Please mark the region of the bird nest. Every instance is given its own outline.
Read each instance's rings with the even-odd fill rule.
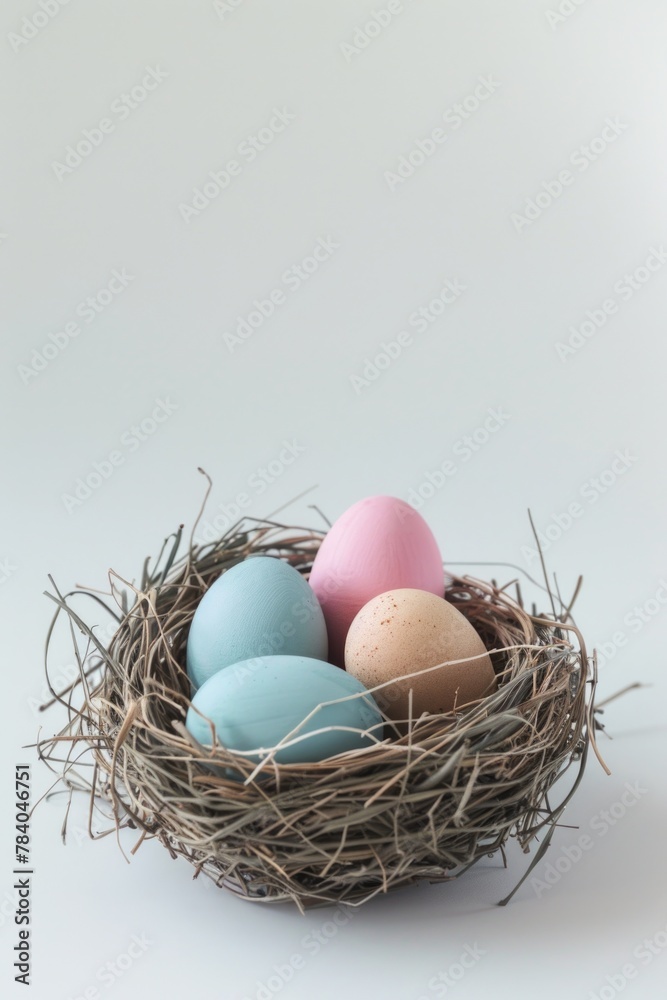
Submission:
[[[457,878],[480,859],[501,852],[511,837],[526,851],[537,841],[531,865],[503,903],[507,902],[546,850],[558,820],[582,778],[590,746],[595,751],[595,657],[590,658],[568,608],[547,584],[544,615],[525,608],[517,578],[504,586],[467,576],[448,576],[445,595],[475,627],[489,651],[498,682],[497,690],[461,712],[417,717],[402,734],[389,722],[381,741],[316,763],[278,764],[271,753],[259,764],[222,746],[202,747],[183,725],[193,689],[184,664],[189,626],[201,597],[219,575],[250,555],[263,554],[283,559],[307,577],[325,532],[245,518],[212,544],[183,539],[183,526],[166,540],[157,558],[145,561],[138,585],[110,572],[108,596],[79,587],[63,595],[51,580],[57,609],[47,639],[47,679],[50,673],[48,649],[57,620],[66,615],[78,661],[78,678],[65,690],[52,690],[51,712],[58,703],[67,711],[67,722],[57,735],[37,740],[38,755],[58,774],[58,785],[90,795],[90,835],[99,836],[129,828],[139,831],[132,853],[148,838],[157,838],[174,858],[186,858],[195,871],[248,901],[293,902],[301,909],[326,904],[360,904],[381,893],[422,881],[441,882]],[[107,641],[77,611],[82,600],[88,601],[88,620],[96,622],[103,607],[113,619],[113,636]],[[555,803],[551,787],[570,769],[570,779]],[[93,816],[107,816],[103,829],[92,832]],[[231,764],[241,780],[225,777]]]

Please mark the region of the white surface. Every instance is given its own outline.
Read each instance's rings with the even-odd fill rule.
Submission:
[[[448,560],[503,560],[533,572],[527,506],[543,532],[576,501],[581,515],[545,548],[566,592],[584,574],[577,618],[591,645],[627,638],[601,668],[601,698],[637,678],[655,685],[612,704],[604,717],[614,741],[600,740],[611,778],[593,760],[578,794],[552,844],[551,863],[588,830],[594,847],[542,896],[527,882],[507,909],[495,907],[531,860],[512,851],[507,873],[495,859],[457,883],[396,893],[364,907],[315,954],[310,938],[332,915],[251,906],[190,879],[190,869],[150,843],[127,866],[113,840],[59,842],[63,797],[41,805],[33,820],[33,999],[67,1000],[96,985],[103,997],[251,997],[295,953],[306,963],[276,994],[287,999],[380,996],[404,1000],[444,995],[431,980],[455,966],[467,945],[485,952],[446,995],[536,998],[662,997],[667,974],[665,950],[648,961],[632,954],[645,938],[666,942],[664,651],[667,607],[658,602],[642,623],[632,610],[653,598],[667,575],[664,370],[665,264],[628,299],[613,286],[667,239],[664,120],[666,12],[662,3],[588,0],[552,27],[546,15],[557,2],[409,2],[363,51],[346,56],[341,48],[383,3],[239,2],[221,17],[212,2],[69,2],[17,52],[9,37],[39,6],[8,0],[0,16],[7,40],[0,70],[5,109],[0,255],[3,282],[4,528],[0,557],[13,567],[0,587],[5,626],[6,717],[0,736],[7,813],[11,814],[13,768],[41,723],[52,732],[57,721],[35,715],[42,685],[42,645],[52,606],[42,595],[50,572],[63,589],[78,583],[104,588],[108,566],[131,577],[181,520],[190,525],[203,493],[202,464],[215,480],[208,518],[246,491],[251,516],[266,516],[313,485],[318,488],[283,513],[295,523],[320,523],[312,502],[333,518],[362,495],[385,492],[408,499],[430,472],[451,458],[457,471],[422,508]],[[350,380],[448,280],[466,285],[466,291],[373,382],[357,393]],[[276,107],[295,117],[198,217],[186,224],[178,207],[271,118]],[[252,336],[231,354],[223,336],[276,286],[286,299]],[[410,178],[391,191],[384,174],[437,126],[447,138]],[[534,223],[517,233],[511,217],[565,168],[575,180]],[[619,309],[578,351],[562,362],[554,346],[611,296]],[[82,164],[59,181],[52,164],[106,115],[115,126]],[[122,457],[109,480],[68,513],[62,496],[115,449]],[[20,376],[33,351],[76,318],[82,331],[37,376]],[[297,291],[281,280],[323,237],[341,245]],[[123,268],[135,278],[91,323],[76,308]],[[168,75],[132,114],[110,111],[119,96],[141,82],[148,66]],[[442,115],[473,92],[480,77],[493,78],[495,90],[459,129]],[[459,441],[482,424],[490,407],[511,415],[468,462]],[[119,979],[102,984],[97,971],[128,949],[133,933],[153,942]],[[262,494],[252,476],[294,439],[304,450]],[[26,995],[12,983],[13,925],[4,905],[1,929],[3,996]],[[609,117],[626,126],[585,171],[575,150],[601,134]],[[137,447],[130,428],[151,414],[158,398],[177,404],[171,416]],[[603,835],[598,813],[617,807],[627,781],[646,790]],[[585,484],[611,465],[618,449],[634,460],[605,493]],[[7,892],[11,888],[12,829],[5,819],[0,836]],[[85,802],[73,805],[74,829],[86,826]],[[618,973],[628,961],[638,972],[622,989]],[[45,789],[48,775],[35,767],[35,787]]]

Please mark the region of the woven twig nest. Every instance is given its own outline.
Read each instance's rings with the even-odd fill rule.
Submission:
[[[547,847],[558,819],[581,779],[594,734],[595,660],[588,660],[583,640],[567,609],[548,592],[552,610],[542,616],[525,610],[516,580],[504,587],[466,576],[449,578],[445,596],[468,618],[488,647],[499,683],[497,691],[460,714],[421,716],[401,738],[394,732],[380,743],[313,764],[257,764],[222,747],[199,747],[183,726],[192,690],[184,663],[189,625],[202,595],[219,575],[253,553],[276,556],[307,575],[325,532],[245,519],[213,544],[195,544],[191,535],[185,554],[179,555],[183,528],[167,539],[156,561],[146,560],[138,587],[110,573],[111,595],[107,604],[96,590],[49,594],[58,605],[52,628],[62,613],[85,639],[76,643],[81,678],[65,692],[53,692],[55,700],[67,706],[69,720],[58,736],[38,741],[38,751],[70,789],[87,788],[94,805],[100,795],[111,804],[111,822],[104,833],[128,826],[140,831],[139,842],[156,837],[172,854],[245,899],[263,902],[293,901],[300,909],[330,903],[362,903],[379,893],[421,881],[438,882],[456,878],[479,859],[501,851],[509,838],[516,838],[526,853],[534,839],[540,844],[521,883]],[[108,608],[119,620],[111,641],[104,643],[76,611],[82,597]],[[553,783],[573,766],[574,779],[556,804],[548,796]],[[230,763],[246,782],[220,776]],[[92,771],[81,767],[86,754]]]

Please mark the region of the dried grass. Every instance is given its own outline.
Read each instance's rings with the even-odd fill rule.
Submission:
[[[70,792],[84,788],[90,796],[90,833],[101,798],[111,805],[110,823],[100,836],[131,826],[141,832],[132,854],[146,838],[157,838],[170,852],[244,899],[261,902],[291,901],[301,908],[342,902],[358,905],[380,893],[423,880],[438,882],[458,877],[480,858],[501,852],[509,838],[515,838],[526,853],[536,837],[540,848],[507,902],[546,850],[558,820],[582,778],[590,746],[595,751],[595,657],[588,659],[582,636],[559,597],[547,586],[551,609],[547,615],[525,610],[517,580],[502,587],[468,576],[452,577],[445,592],[484,638],[500,683],[496,692],[461,713],[415,719],[403,737],[388,725],[383,742],[314,764],[277,765],[270,755],[260,766],[224,747],[199,747],[183,726],[192,688],[184,667],[188,627],[200,598],[219,574],[254,552],[278,556],[306,575],[325,532],[245,519],[213,544],[195,544],[193,531],[181,556],[182,528],[167,539],[157,559],[145,562],[138,587],[111,572],[108,596],[81,587],[63,596],[53,583],[56,611],[47,642],[47,676],[49,643],[58,618],[66,615],[79,664],[80,678],[64,692],[53,691],[53,702],[66,707],[68,722],[57,735],[37,741],[38,753]],[[101,642],[75,609],[82,597],[105,608],[119,620],[111,642]],[[551,786],[572,767],[572,778],[557,804],[550,804]],[[245,783],[224,778],[217,769],[231,764],[245,775]]]

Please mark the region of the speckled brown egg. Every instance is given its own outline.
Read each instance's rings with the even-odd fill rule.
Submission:
[[[397,589],[380,594],[362,607],[351,624],[345,646],[345,669],[369,688],[439,664],[445,665],[421,675],[390,684],[374,693],[375,700],[391,719],[397,721],[409,719],[409,691],[412,687],[412,716],[414,720],[424,712],[435,714],[461,710],[496,689],[496,677],[488,654],[479,634],[455,606],[440,596],[418,589]],[[462,663],[448,662],[469,657],[478,657]]]

